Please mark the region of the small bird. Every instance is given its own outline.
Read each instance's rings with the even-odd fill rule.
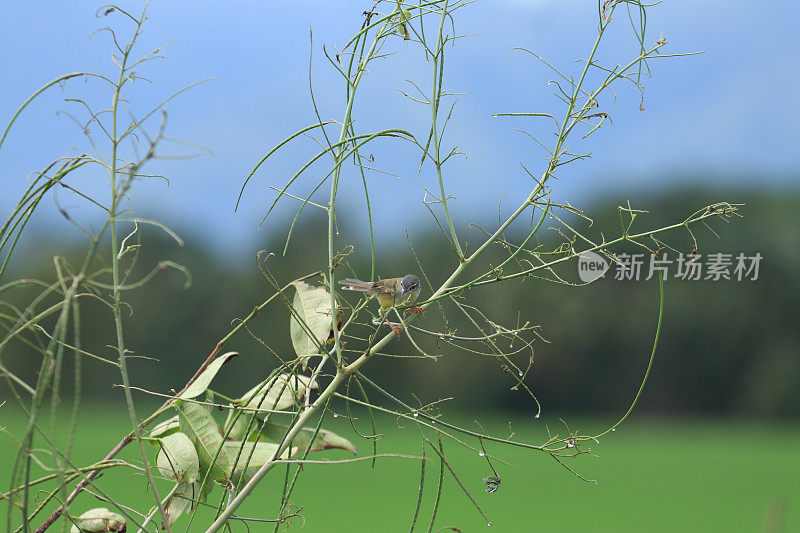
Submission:
[[[425,313],[421,307],[411,307],[417,299],[421,291],[420,281],[416,275],[408,274],[403,277],[392,278],[369,282],[349,278],[339,281],[344,289],[366,293],[370,297],[375,297],[378,301],[384,314],[392,307],[401,308],[407,308],[405,312],[414,311]],[[400,328],[390,324],[388,325],[399,335]]]

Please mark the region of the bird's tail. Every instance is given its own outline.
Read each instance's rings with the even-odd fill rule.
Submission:
[[[357,279],[347,278],[338,282],[345,287],[342,287],[347,290],[357,291],[362,292],[371,292],[374,288],[374,283],[362,281]]]

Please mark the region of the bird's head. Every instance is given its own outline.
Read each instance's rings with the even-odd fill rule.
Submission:
[[[409,274],[402,278],[401,283],[401,289],[403,294],[414,291],[420,289],[420,282],[417,276]]]

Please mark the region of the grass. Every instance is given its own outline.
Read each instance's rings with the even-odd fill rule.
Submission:
[[[486,452],[517,466],[513,468],[494,462],[503,482],[495,494],[484,493],[482,478],[491,475],[486,459],[448,444],[448,459],[491,520],[493,531],[563,531],[569,529],[603,531],[764,531],[769,513],[784,521],[784,531],[800,530],[800,467],[796,455],[800,425],[723,420],[695,421],[637,420],[625,425],[592,448],[598,457],[584,455],[568,463],[585,477],[598,480],[598,485],[582,482],[544,454],[488,444]],[[379,459],[374,469],[368,461],[343,465],[307,465],[292,497],[306,521],[302,531],[408,531],[417,500],[420,477],[419,462],[406,459]],[[100,458],[129,426],[124,411],[87,405],[76,440],[75,459],[81,465]],[[449,525],[468,532],[486,528],[486,523],[448,473],[435,529]],[[143,476],[121,471],[102,475],[99,486],[111,496],[143,512],[151,504]],[[270,517],[277,512],[284,468],[275,469],[237,514],[244,516]],[[418,434],[412,423],[400,429],[392,418],[379,420],[384,436],[377,451],[421,454]],[[417,530],[426,532],[440,467],[435,456],[426,469],[423,499]],[[537,442],[544,433],[544,423],[519,419],[512,424],[517,439]],[[368,443],[354,435],[347,420],[331,418],[324,426],[354,440],[362,457],[370,452]],[[26,422],[8,406],[2,408],[2,424],[13,434],[19,434]],[[479,417],[483,426],[503,432],[507,428],[506,417],[488,414]],[[0,457],[11,459],[16,449],[8,434],[0,434]],[[104,504],[85,494],[74,503],[73,513]],[[600,429],[605,421],[589,418],[574,426],[585,433]],[[204,531],[212,516],[198,514],[189,531]],[[335,450],[317,454],[315,458],[345,459],[347,453]],[[11,461],[0,461],[0,478],[6,486]],[[299,531],[304,519],[294,518],[288,531]],[[184,531],[188,522],[184,516],[176,525],[175,531]],[[131,447],[124,456],[134,463],[138,455]],[[208,502],[216,505],[221,492],[216,488]],[[256,523],[250,531],[264,531],[272,528]],[[8,511],[1,502],[0,517]],[[236,524],[233,531],[246,531]]]

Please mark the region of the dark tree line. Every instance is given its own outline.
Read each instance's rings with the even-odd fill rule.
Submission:
[[[800,269],[800,231],[796,223],[797,193],[759,195],[738,191],[720,199],[720,192],[704,190],[640,199],[633,205],[653,212],[641,218],[642,228],[670,223],[717,199],[745,202],[742,219],[713,227],[721,239],[704,229],[697,230],[700,254],[719,252],[763,255],[758,280],[691,281],[669,278],[665,284],[665,311],[662,335],[653,373],[640,406],[643,411],[694,415],[727,414],[796,416],[800,400],[800,334],[796,325],[800,313],[797,274]],[[549,413],[619,411],[627,407],[640,382],[650,351],[658,313],[658,282],[605,279],[588,286],[573,287],[527,278],[520,282],[485,286],[468,291],[465,302],[478,306],[493,321],[512,324],[520,317],[540,325],[544,339],[534,342],[534,365],[526,381]],[[141,359],[132,359],[134,384],[163,393],[182,385],[238,316],[242,317],[274,290],[256,266],[255,252],[234,269],[185,230],[186,245],[180,249],[151,229],[145,231],[138,267],[142,273],[165,258],[189,267],[194,283],[184,290],[182,273],[168,269],[128,296],[127,342]],[[520,391],[508,391],[513,384],[499,359],[451,349],[428,339],[422,341],[439,360],[383,357],[369,364],[367,375],[427,402],[450,396],[460,408],[480,410],[500,407],[533,410],[532,400]],[[279,304],[266,309],[250,332],[232,340],[226,348],[243,354],[217,378],[221,392],[238,393],[260,380],[279,358],[291,357],[287,309]],[[315,220],[298,225],[289,254],[269,259],[270,273],[283,284],[325,264],[326,244]],[[114,323],[103,306],[85,298],[83,342],[87,350],[113,359],[109,345]],[[412,241],[427,274],[434,284],[451,270],[452,257],[440,234],[415,232]],[[53,279],[51,255],[60,254],[78,260],[79,242],[66,251],[54,242],[42,242],[24,257],[19,255],[12,275]],[[120,395],[118,370],[87,358],[83,366],[87,396],[96,398]],[[32,381],[41,362],[37,354],[17,342],[1,355],[8,366]],[[392,265],[390,276],[419,270],[407,246],[379,252],[377,271]],[[616,200],[597,202],[601,208],[590,231],[611,237],[620,224]],[[360,245],[346,261],[359,274],[370,274],[367,248]],[[686,254],[693,250],[687,233],[674,232],[664,240]],[[449,328],[467,333],[470,325],[452,309],[447,314]],[[415,354],[414,348],[404,337],[390,349],[395,354]],[[283,235],[271,235],[263,249],[282,251]],[[558,273],[570,281],[577,281],[577,265],[572,262]],[[433,307],[419,325],[442,323]],[[12,299],[24,302],[23,288]],[[501,249],[486,261],[502,257]]]

